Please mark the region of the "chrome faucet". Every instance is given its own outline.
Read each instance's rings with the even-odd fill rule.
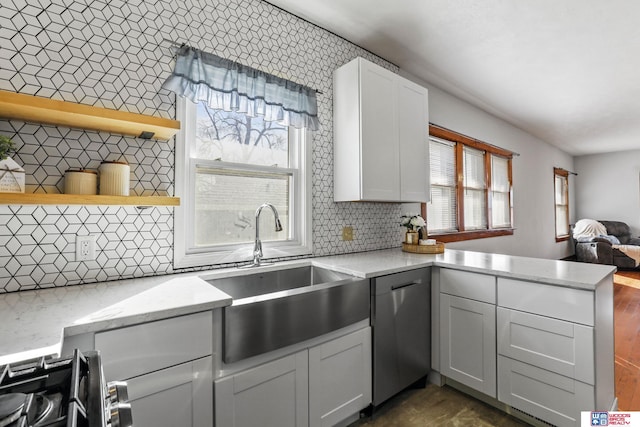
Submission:
[[[282,231],[282,227],[277,210],[272,204],[268,203],[264,203],[256,210],[255,215],[255,241],[253,253],[253,266],[257,266],[261,265],[261,260],[263,256],[262,245],[259,235],[259,219],[261,212],[263,208],[268,207],[272,210],[275,218],[275,231],[278,232]]]

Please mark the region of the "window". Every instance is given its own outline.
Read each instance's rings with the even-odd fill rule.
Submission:
[[[202,103],[196,104],[178,97],[178,115],[183,127],[176,142],[176,194],[181,197],[181,206],[176,209],[174,267],[179,268],[192,266],[247,261],[251,259],[255,232],[255,210],[266,201],[276,206],[284,230],[276,233],[272,213],[266,209],[260,217],[260,233],[265,258],[281,257],[311,253],[310,156],[306,132],[287,127],[243,114],[211,109]]]
[[[426,214],[429,236],[437,236],[438,240],[446,242],[513,234],[512,223],[512,179],[511,169],[513,153],[430,124],[430,157],[431,201],[423,206],[423,214]]]
[[[557,242],[564,241],[569,239],[569,208],[568,185],[568,171],[560,168],[554,168],[555,208],[555,228],[556,240]]]

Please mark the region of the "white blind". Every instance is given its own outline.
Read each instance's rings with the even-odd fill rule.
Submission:
[[[456,182],[455,159],[455,144],[451,142],[430,138],[430,165],[431,187],[431,202],[427,204],[427,227],[430,232],[438,232],[457,231],[456,209]]]
[[[486,189],[484,158],[484,151],[479,150],[465,146],[463,149],[464,201],[464,225],[466,230],[481,229],[487,229],[485,188]]]
[[[510,187],[508,172],[508,159],[501,156],[491,155],[491,203],[492,228],[505,228],[511,226]]]

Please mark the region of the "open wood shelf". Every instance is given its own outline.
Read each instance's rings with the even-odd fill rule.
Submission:
[[[115,110],[34,96],[0,90],[0,118],[10,119],[76,128],[87,129],[150,139],[168,140],[174,136],[180,128],[180,121],[146,115]]]
[[[180,206],[180,197],[158,196],[123,196],[89,195],[57,194],[32,193],[0,193],[0,204],[39,205],[117,205],[140,206]]]

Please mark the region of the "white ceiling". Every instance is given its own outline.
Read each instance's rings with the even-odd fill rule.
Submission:
[[[339,35],[392,62],[411,74],[465,100],[574,155],[640,149],[640,2],[632,0],[514,0],[267,0],[273,4]]]

